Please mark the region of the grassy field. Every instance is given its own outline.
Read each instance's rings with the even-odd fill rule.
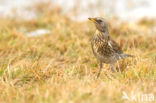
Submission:
[[[149,100],[152,93],[155,97],[156,95],[156,32],[154,32],[154,20],[149,20],[143,19],[135,25],[131,25],[127,23],[118,24],[118,19],[113,19],[109,20],[108,19],[111,37],[122,47],[124,52],[135,55],[135,58],[129,58],[120,61],[116,65],[116,69],[120,69],[122,71],[115,73],[111,73],[108,65],[104,65],[101,75],[98,79],[96,77],[99,67],[95,58],[92,53],[90,45],[90,40],[95,30],[94,25],[86,19],[86,22],[78,22],[70,20],[69,18],[54,11],[41,14],[37,19],[25,21],[20,19],[1,18],[0,31],[0,103],[144,103],[149,103]],[[25,36],[25,33],[35,30],[41,28],[49,29],[51,33],[46,35],[34,37],[29,37]],[[137,95],[136,100],[123,100],[122,97],[124,91],[132,99],[132,92]],[[146,101],[146,96],[142,97],[143,94],[147,94],[147,102]],[[156,96],[152,102],[152,103],[156,103]],[[143,102],[139,99],[143,97]]]

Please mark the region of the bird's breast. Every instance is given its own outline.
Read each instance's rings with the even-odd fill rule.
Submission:
[[[108,40],[103,38],[98,38],[96,37],[92,39],[92,43],[90,44],[92,44],[92,48],[95,53],[98,54],[103,55],[107,55],[111,53],[110,50],[110,45]]]

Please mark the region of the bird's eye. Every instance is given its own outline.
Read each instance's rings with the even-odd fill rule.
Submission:
[[[103,22],[101,21],[103,20],[98,20],[99,23]]]

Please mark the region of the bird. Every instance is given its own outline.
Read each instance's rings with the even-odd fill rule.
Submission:
[[[103,66],[103,62],[105,64],[109,64],[111,66],[111,70],[112,72],[116,72],[116,69],[114,67],[115,63],[119,60],[129,57],[134,57],[133,55],[127,54],[124,53],[121,48],[110,36],[108,28],[108,25],[105,19],[101,17],[97,17],[93,18],[87,18],[95,24],[96,30],[96,31],[93,36],[91,40],[91,47],[94,55],[99,63],[99,67],[100,67],[97,75],[97,79],[99,77]]]

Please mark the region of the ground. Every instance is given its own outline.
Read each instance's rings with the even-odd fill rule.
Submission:
[[[125,22],[118,24],[118,19],[112,19],[108,20],[111,37],[121,46],[124,52],[136,56],[133,58],[129,58],[120,61],[116,65],[117,73],[111,73],[108,65],[104,65],[101,75],[97,80],[96,76],[99,68],[98,63],[91,50],[90,44],[90,40],[95,30],[94,25],[88,21],[79,22],[73,21],[63,15],[50,12],[46,12],[46,13],[33,20],[24,20],[13,18],[12,19],[6,18],[1,18],[0,31],[0,102],[3,103],[135,103],[146,103],[151,101],[152,95],[156,96],[156,36],[154,31],[153,20],[149,20],[143,19],[135,25],[132,25]],[[40,28],[44,28],[50,30],[50,34],[34,37],[27,37],[24,33],[35,30]],[[122,99],[125,92],[129,98],[129,100]],[[136,95],[135,100],[133,100],[133,93]],[[156,101],[156,97],[153,99]]]

